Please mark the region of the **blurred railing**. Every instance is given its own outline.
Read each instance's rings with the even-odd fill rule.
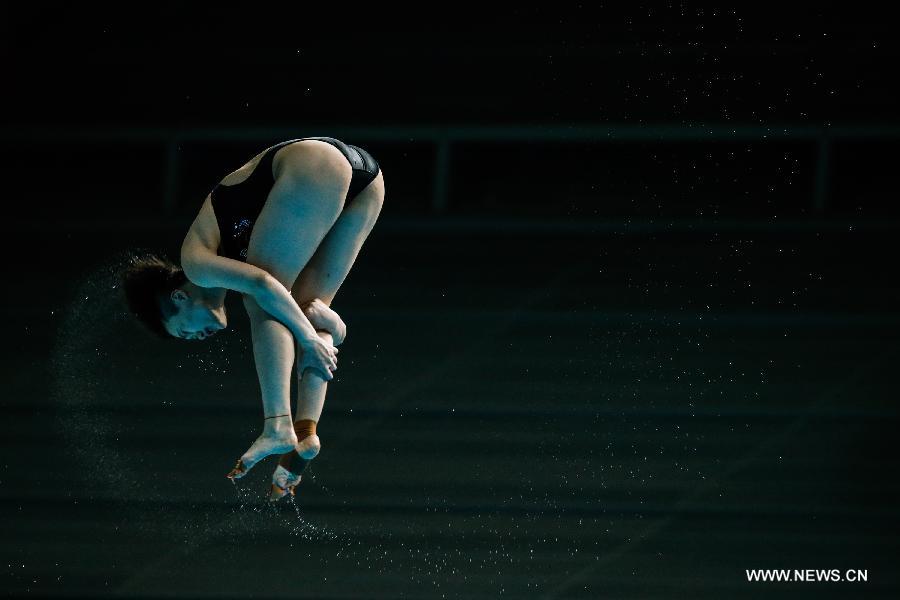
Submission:
[[[828,200],[830,157],[833,143],[842,140],[900,139],[900,126],[845,125],[832,127],[740,125],[626,125],[568,124],[570,125],[429,126],[329,127],[326,135],[345,139],[361,145],[367,142],[427,142],[435,145],[435,166],[431,202],[432,212],[439,214],[448,209],[453,144],[463,142],[500,142],[521,141],[586,142],[639,141],[680,142],[703,141],[756,141],[777,140],[808,141],[818,146],[814,193],[810,203],[814,213],[819,215],[825,210]],[[32,141],[107,142],[122,141],[156,143],[163,145],[166,152],[163,203],[164,213],[170,215],[175,211],[180,174],[179,148],[182,144],[196,142],[237,141],[268,143],[273,140],[294,138],[298,131],[316,128],[278,127],[230,129],[226,128],[193,128],[189,129],[139,128],[112,130],[22,130],[3,133],[3,139]]]

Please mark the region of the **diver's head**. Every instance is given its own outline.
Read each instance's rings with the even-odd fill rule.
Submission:
[[[228,325],[224,307],[224,294],[198,286],[190,281],[179,266],[164,258],[152,253],[132,258],[122,274],[122,285],[129,308],[142,324],[159,337],[165,339],[175,339],[203,340]]]

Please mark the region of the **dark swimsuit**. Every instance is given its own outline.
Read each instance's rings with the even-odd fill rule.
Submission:
[[[319,140],[330,144],[342,152],[352,166],[352,178],[345,202],[349,202],[370,183],[376,178],[379,172],[379,165],[369,153],[362,149],[329,137],[309,137],[290,140],[279,143],[266,151],[249,177],[241,183],[229,186],[217,184],[210,193],[212,206],[219,226],[221,241],[218,251],[220,255],[246,262],[247,251],[253,227],[263,207],[274,182],[272,167],[273,155],[281,148],[289,144],[304,140]]]

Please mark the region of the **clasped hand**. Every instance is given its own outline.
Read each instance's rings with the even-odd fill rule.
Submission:
[[[329,381],[333,379],[333,371],[337,369],[337,357],[338,349],[317,335],[313,338],[305,339],[299,343],[301,354],[300,360],[298,368],[299,377],[301,380],[306,369],[311,368],[315,369],[320,372],[325,380]]]

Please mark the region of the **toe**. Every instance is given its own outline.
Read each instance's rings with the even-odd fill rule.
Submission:
[[[243,461],[244,460],[239,460],[236,465],[226,476],[231,479],[238,479],[242,477],[246,474],[247,468]]]

